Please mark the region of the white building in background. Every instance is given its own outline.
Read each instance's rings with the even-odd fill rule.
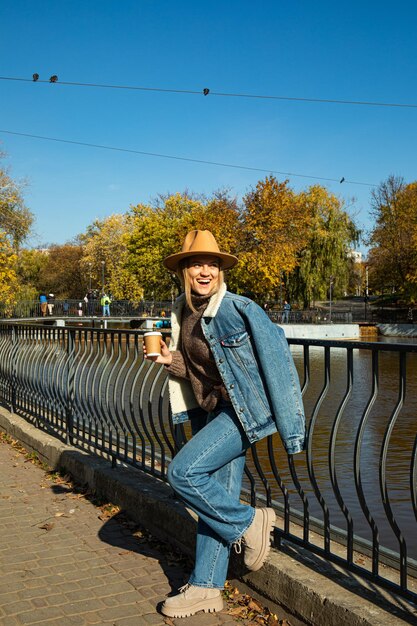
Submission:
[[[348,251],[347,256],[348,258],[352,258],[355,263],[362,263],[363,259],[362,256],[363,258],[362,252],[352,249]]]
[[[347,253],[347,257],[352,260],[354,264],[353,271],[353,285],[351,282],[351,289],[354,288],[354,293],[356,296],[360,296],[364,295],[365,285],[364,287],[365,276],[365,272],[367,278],[367,268],[363,265],[366,263],[366,259],[363,258],[363,254],[360,250],[350,249]]]

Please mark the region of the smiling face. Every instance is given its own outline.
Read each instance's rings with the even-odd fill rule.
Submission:
[[[190,286],[192,292],[199,295],[210,295],[216,291],[217,291],[219,285],[220,265],[219,259],[213,256],[206,255],[204,256],[199,256],[191,257],[187,264],[187,276]]]

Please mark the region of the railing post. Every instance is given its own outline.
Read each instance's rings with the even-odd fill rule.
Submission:
[[[11,355],[11,400],[10,411],[13,415],[16,411],[16,406],[17,384],[17,367],[16,358],[18,341],[17,338],[17,326],[13,324],[12,329],[12,333],[11,342],[12,346]]]
[[[75,339],[75,329],[67,329],[67,378],[66,401],[66,444],[73,444],[73,413],[75,389],[74,382],[74,374],[75,370],[74,365]]]

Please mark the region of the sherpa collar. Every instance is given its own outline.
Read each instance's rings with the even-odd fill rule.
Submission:
[[[172,328],[171,335],[170,350],[174,350],[178,349],[180,332],[180,322],[183,308],[185,304],[185,294],[183,293],[176,300],[172,311],[171,320]],[[208,317],[212,318],[216,316],[227,289],[227,285],[223,283],[219,290],[211,297],[207,307],[204,312],[203,317]]]

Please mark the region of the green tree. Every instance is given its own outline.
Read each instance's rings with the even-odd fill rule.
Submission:
[[[91,288],[102,290],[103,273],[104,275],[104,289],[112,294],[113,299],[125,299],[138,300],[143,296],[143,290],[141,284],[136,275],[128,269],[126,265],[128,253],[127,246],[131,228],[131,217],[126,214],[114,214],[103,220],[96,220],[81,237],[84,247],[80,266],[83,276],[83,283],[85,287],[89,286],[91,276]]]
[[[303,302],[303,308],[308,308],[312,302],[318,299],[326,299],[332,278],[332,294],[337,297],[347,290],[352,263],[349,257],[349,250],[358,240],[360,234],[353,221],[344,209],[342,201],[321,186],[317,185],[298,195],[299,202],[303,205],[308,216],[306,220],[309,226],[307,236],[304,240],[304,244],[298,252],[296,266],[288,279],[288,287],[289,295],[292,300]]]
[[[48,252],[35,249],[20,249],[17,256],[16,271],[18,277],[19,285],[17,292],[17,300],[37,300],[39,296],[39,286],[41,277],[48,263]]]
[[[412,286],[415,290],[417,267],[416,259],[417,199],[417,183],[406,184],[402,177],[389,176],[387,180],[382,182],[377,189],[372,192],[371,213],[375,220],[375,226],[370,235],[369,268],[370,281],[373,288],[379,290],[406,291]]]
[[[7,237],[10,241],[13,247],[17,249],[21,243],[25,240],[28,235],[33,222],[33,216],[24,203],[22,191],[22,185],[12,179],[5,168],[0,167],[0,229]],[[5,155],[0,154],[0,158]]]
[[[235,199],[231,199],[226,192],[218,192],[210,198],[197,198],[188,193],[161,196],[154,206],[140,204],[131,208],[132,229],[128,242],[128,255],[127,266],[131,272],[135,273],[145,290],[145,298],[169,299],[179,292],[179,280],[163,267],[163,258],[180,250],[186,233],[194,229],[207,229],[212,231],[221,247],[226,251],[233,252],[239,238],[239,210]]]

